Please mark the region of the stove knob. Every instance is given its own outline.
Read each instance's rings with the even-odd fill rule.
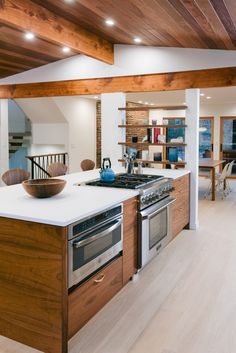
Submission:
[[[150,196],[150,200],[154,200],[155,199],[155,195],[154,192],[151,192]]]
[[[140,200],[141,200],[141,203],[145,203],[145,196],[142,196]]]

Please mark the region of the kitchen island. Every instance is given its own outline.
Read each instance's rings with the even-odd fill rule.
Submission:
[[[35,199],[27,195],[20,185],[0,188],[0,234],[1,238],[0,277],[1,292],[0,297],[0,333],[6,336],[46,352],[67,352],[67,341],[82,325],[76,317],[83,314],[84,323],[125,285],[136,269],[135,263],[136,259],[135,248],[137,243],[136,236],[136,208],[136,197],[138,193],[136,190],[100,188],[82,185],[84,182],[99,177],[98,170],[73,174],[62,177],[68,181],[66,187],[62,193],[50,199]],[[108,282],[94,287],[94,278],[90,279],[77,290],[68,295],[67,225],[123,202],[124,210],[124,245],[122,258],[117,259],[104,268],[103,273],[108,277]],[[173,178],[176,183],[186,187],[189,176],[188,171],[182,170],[167,170],[145,169],[145,173],[153,173]],[[182,191],[175,189],[174,193],[181,198]],[[188,214],[184,219],[185,226],[188,222]]]

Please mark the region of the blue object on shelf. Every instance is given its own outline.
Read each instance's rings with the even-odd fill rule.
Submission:
[[[177,148],[173,147],[170,147],[168,152],[169,156],[169,161],[172,162],[177,162],[178,160],[178,152]]]

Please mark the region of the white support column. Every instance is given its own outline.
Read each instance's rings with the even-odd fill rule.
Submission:
[[[9,167],[9,142],[8,123],[8,100],[6,99],[0,99],[0,175],[4,173]],[[0,185],[3,185],[2,181],[0,179]]]
[[[186,131],[186,143],[187,145],[185,150],[186,152],[186,160],[187,164],[186,168],[191,171],[190,186],[190,229],[198,229],[198,175],[199,153],[199,125],[200,103],[200,89],[188,89],[185,93],[186,97],[185,99],[187,107],[186,114],[186,122],[187,126]]]
[[[125,111],[119,111],[118,108],[122,107],[126,107],[126,95],[123,93],[108,93],[106,94],[101,94],[101,150],[102,158],[108,157],[111,159],[112,167],[121,167],[121,163],[117,160],[122,158],[123,152],[122,146],[118,145],[118,142],[125,142],[125,129],[118,128],[118,125],[123,123],[124,125],[126,115]]]

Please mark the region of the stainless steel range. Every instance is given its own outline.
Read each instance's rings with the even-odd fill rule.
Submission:
[[[171,204],[176,200],[169,195],[172,190],[172,179],[163,177],[164,176],[141,174],[118,174],[115,181],[109,183],[98,180],[93,181],[85,184],[94,186],[113,187],[135,189],[139,190],[138,215],[138,268],[140,269],[145,265],[168,244],[172,237],[171,230]]]

